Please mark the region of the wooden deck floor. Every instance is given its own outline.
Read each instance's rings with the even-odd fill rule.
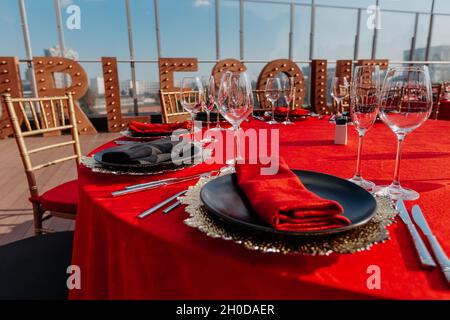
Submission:
[[[23,167],[15,141],[12,137],[4,140],[0,140],[0,245],[19,240],[33,235],[33,217],[30,202],[28,201],[29,193],[26,178]],[[43,169],[37,172],[38,185],[41,193],[59,184],[76,178],[76,169],[74,160]],[[83,156],[93,149],[118,136],[118,134],[106,133],[102,133],[95,135],[89,135],[81,136],[80,140]],[[64,148],[55,149],[37,154],[32,160],[35,165],[70,153],[70,149]],[[44,223],[44,227],[59,231],[70,230],[74,228],[74,222],[67,220],[56,218],[51,218]],[[45,137],[27,138],[26,142],[30,148],[33,148],[47,144],[51,144],[61,141],[68,140],[67,136],[60,136],[58,137]]]

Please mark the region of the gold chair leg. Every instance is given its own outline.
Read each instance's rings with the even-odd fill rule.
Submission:
[[[41,235],[42,233],[42,227],[43,215],[44,213],[40,205],[41,204],[34,203],[32,204],[33,210],[34,225],[35,235]]]

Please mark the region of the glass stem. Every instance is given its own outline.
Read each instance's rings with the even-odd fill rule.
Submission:
[[[216,127],[216,128],[220,128],[220,113],[217,109]]]
[[[234,137],[235,141],[234,146],[234,155],[233,153],[234,159],[234,165],[236,165],[238,157],[239,157],[239,141],[238,137],[239,131],[239,125],[234,125]]]
[[[273,101],[272,104],[272,119],[271,119],[274,123],[275,119],[275,106]]]
[[[285,121],[288,122],[289,122],[289,118],[290,106],[290,102],[288,102],[287,105],[287,110],[286,117]]]
[[[195,117],[194,113],[191,113],[191,142],[194,143],[195,141],[195,124],[194,126]]]
[[[402,151],[403,143],[405,136],[403,135],[397,135],[397,145],[396,160],[394,176],[393,182],[392,184],[396,186],[400,186],[400,167],[401,155]]]
[[[357,159],[357,163],[355,176],[359,178],[361,177],[361,157],[363,145],[364,133],[359,133],[358,148]]]
[[[210,128],[210,112],[207,112],[207,130],[211,129]]]

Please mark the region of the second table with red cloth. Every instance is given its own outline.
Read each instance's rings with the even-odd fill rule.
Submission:
[[[136,215],[191,184],[181,184],[115,198],[111,198],[111,192],[130,184],[161,178],[161,176],[149,177],[118,176],[94,173],[81,165],[79,172],[79,200],[72,263],[81,267],[81,289],[70,290],[70,299],[349,299],[372,298],[401,299],[450,299],[450,292],[438,268],[427,271],[421,269],[406,227],[400,222],[389,226],[391,240],[376,245],[369,250],[352,254],[333,254],[326,256],[287,255],[252,251],[230,241],[210,238],[201,232],[183,224],[188,215],[182,206],[166,215],[157,212],[142,220],[136,219]],[[407,202],[408,208],[417,203],[422,207],[430,226],[440,241],[444,250],[450,253],[450,146],[450,122],[430,120],[406,138],[403,155],[401,174],[403,185],[419,191],[421,195],[419,201]],[[349,126],[349,143],[345,146],[334,144],[334,125],[314,118],[289,126],[274,126],[280,130],[280,154],[292,169],[314,170],[346,178],[353,176],[356,163],[357,135],[353,127]],[[362,165],[364,177],[380,184],[390,183],[394,172],[396,143],[395,136],[384,124],[378,123],[366,135]],[[164,176],[185,176],[219,167],[203,164]],[[368,283],[374,266],[379,267],[381,279],[381,289],[371,289]],[[273,128],[260,121],[255,120],[243,124],[244,128]],[[101,148],[115,145],[111,143]]]

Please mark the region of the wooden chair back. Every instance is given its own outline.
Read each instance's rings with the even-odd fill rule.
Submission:
[[[431,119],[437,120],[439,115],[440,104],[444,90],[444,83],[440,84],[433,84],[432,87],[432,95],[433,101],[432,112],[430,116],[430,120]]]
[[[160,90],[160,98],[162,110],[162,122],[165,123],[184,122],[190,118],[190,114],[184,110],[181,104],[181,95],[180,91],[166,91]],[[196,94],[193,91],[192,94]]]
[[[81,156],[77,126],[72,95],[69,93],[65,96],[57,97],[23,98],[13,98],[8,94],[3,95],[3,101],[9,113],[12,126],[25,170],[29,186],[30,193],[32,198],[37,198],[39,194],[35,175],[35,171],[60,163],[71,160],[75,160],[78,165],[80,164]],[[70,130],[72,140],[49,145],[29,150],[23,138],[55,132],[62,130]],[[53,160],[44,164],[33,165],[30,156],[36,153],[66,146],[73,146],[73,155],[68,156]],[[19,107],[16,109],[20,112],[24,119],[24,125],[21,127],[18,120],[19,117],[16,111],[15,105]]]

